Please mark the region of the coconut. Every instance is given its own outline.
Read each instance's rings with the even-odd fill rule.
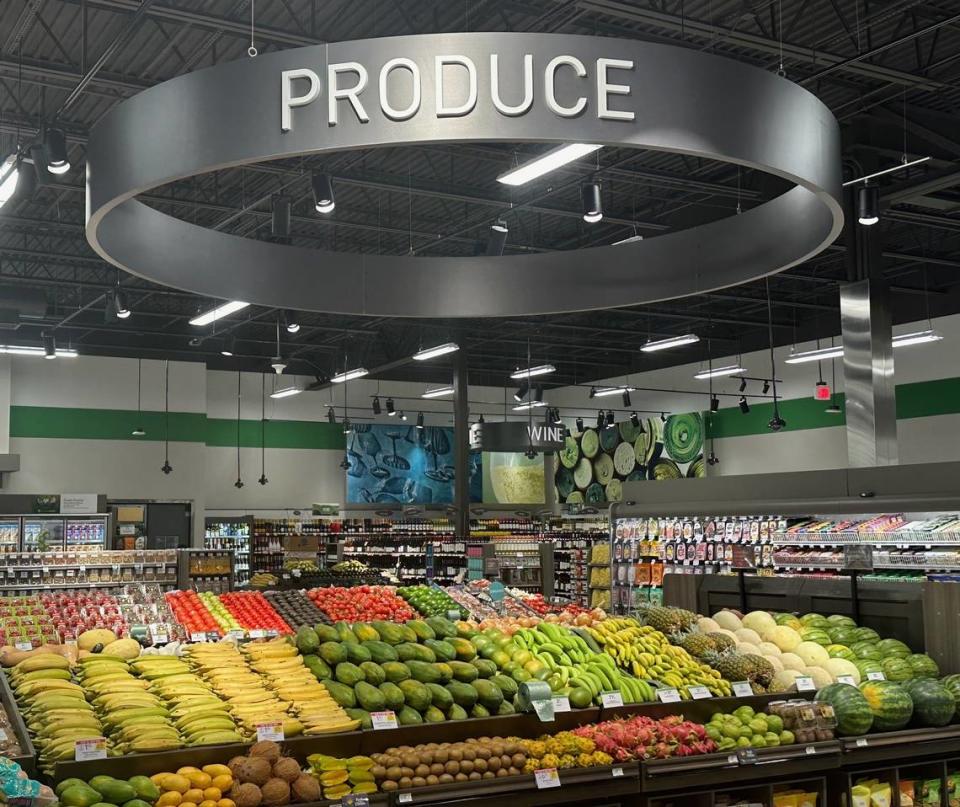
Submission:
[[[281,757],[281,750],[279,745],[272,741],[260,741],[251,746],[249,752],[249,756],[254,757],[260,757],[266,759],[271,763],[275,763]]]
[[[303,802],[315,802],[321,800],[321,789],[318,782],[312,776],[302,773],[291,785],[292,794],[296,801]]]
[[[702,633],[708,633],[717,631],[720,629],[720,625],[714,620],[708,617],[702,617],[697,620],[696,627]]]
[[[290,786],[285,780],[278,778],[273,778],[265,783],[261,789],[263,800],[263,804],[269,807],[280,807],[289,803],[290,799]]]
[[[714,621],[723,629],[733,631],[739,630],[742,626],[740,618],[730,610],[723,610],[713,615]]]
[[[765,656],[772,655],[779,656],[781,652],[780,648],[775,643],[764,641],[759,644],[758,647],[760,654]]]
[[[252,783],[259,786],[264,784],[270,779],[272,771],[271,763],[263,757],[252,756],[244,759],[235,766],[235,775],[241,783]]]
[[[248,758],[244,756],[235,756],[229,760],[228,765],[232,775],[237,778],[236,767],[244,762]]]
[[[262,800],[262,794],[260,789],[257,785],[250,783],[245,783],[238,786],[232,794],[232,798],[238,807],[259,807]]]
[[[764,631],[777,624],[771,614],[765,611],[754,611],[749,613],[743,618],[742,623],[743,627],[753,630],[762,635]]]
[[[288,782],[293,782],[300,776],[301,772],[300,765],[294,759],[287,757],[281,757],[273,766],[273,776],[284,780]]]

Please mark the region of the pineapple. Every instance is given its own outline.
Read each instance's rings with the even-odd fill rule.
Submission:
[[[697,615],[685,609],[652,605],[640,609],[640,618],[648,625],[668,636],[689,630],[697,620]]]
[[[728,651],[720,654],[711,654],[704,660],[721,673],[722,677],[729,681],[752,681],[755,670],[754,665],[748,656],[732,651]]]
[[[711,632],[706,635],[715,643],[717,651],[722,652],[735,648],[736,644],[735,640],[726,634],[719,632]]]
[[[679,637],[679,641],[674,643],[678,644],[691,655],[697,658],[703,658],[707,653],[718,651],[719,649],[716,642],[707,635],[698,633],[689,633]]]
[[[746,654],[746,658],[754,665],[754,673],[752,678],[750,679],[753,683],[758,684],[765,688],[769,686],[776,672],[773,666],[766,659],[761,656],[753,654]]]

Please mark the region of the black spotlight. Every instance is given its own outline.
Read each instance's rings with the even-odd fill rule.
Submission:
[[[583,220],[588,223],[595,223],[600,221],[603,217],[601,197],[601,187],[599,182],[589,182],[581,185],[581,195],[583,210]]]
[[[500,256],[503,254],[508,234],[508,228],[506,222],[499,218],[491,227],[490,234],[486,249],[486,254],[490,256]]]
[[[483,414],[481,413],[478,418],[478,424],[484,424],[485,420]]]
[[[770,381],[768,380],[764,380],[762,390],[763,394],[767,394],[769,392],[770,388]]]
[[[340,469],[348,470],[350,467],[350,462],[348,456],[345,454],[339,465]]]
[[[879,220],[879,190],[878,186],[873,186],[865,185],[858,189],[857,201],[858,217],[859,224],[866,226],[870,226],[876,224]]]
[[[664,412],[661,412],[660,417],[661,421],[665,423],[667,419],[667,418]]]
[[[71,168],[67,153],[66,139],[63,131],[59,129],[46,129],[44,133],[44,148],[47,170],[54,174],[64,174]]]
[[[741,379],[739,387],[739,391],[742,393],[746,391],[747,383],[746,379]]]
[[[554,407],[553,412],[552,420],[555,425],[562,425],[563,423],[560,413],[560,409]]]
[[[625,389],[622,395],[622,403],[625,408],[631,408],[632,404],[629,390]]]
[[[407,417],[404,411],[401,410],[399,414],[400,419],[403,421],[407,421]]]
[[[745,396],[741,395],[739,401],[739,407],[742,413],[745,414],[749,413],[750,409],[749,405]]]
[[[606,416],[604,410],[598,410],[597,419],[597,428],[599,429],[603,428],[606,421]]]
[[[521,402],[526,396],[529,390],[529,384],[527,381],[523,381],[517,390],[514,394],[514,398],[517,402]]]
[[[291,201],[290,197],[283,195],[275,195],[272,200],[271,223],[271,234],[274,239],[286,239],[290,237]]]
[[[227,357],[231,357],[234,355],[236,343],[236,339],[234,335],[226,336],[221,348],[221,355]]]
[[[375,396],[373,400],[372,406],[372,410],[374,415],[381,415],[381,406],[380,401],[378,396]]]
[[[300,328],[299,318],[294,310],[287,309],[283,314],[287,332],[293,334],[299,332]]]
[[[537,453],[531,446],[526,450],[525,455],[526,457],[531,460],[535,459],[537,457]]]
[[[112,299],[113,308],[115,315],[118,319],[126,319],[130,317],[132,313],[129,307],[126,294],[123,290],[118,287],[113,290]]]
[[[539,384],[535,386],[534,399],[535,402],[540,403],[543,401],[543,386]]]
[[[44,351],[44,359],[56,359],[56,341],[54,335],[44,333],[42,336]]]
[[[169,475],[173,469],[168,460],[167,460],[161,468],[161,470],[164,474]]]
[[[613,410],[609,410],[606,414],[606,427],[613,427],[615,423],[615,414]]]
[[[718,411],[720,403],[718,397],[712,396],[710,400],[710,412],[714,412]]]
[[[577,432],[582,434],[584,430],[584,423],[582,417],[578,417],[575,421]]]
[[[238,490],[243,488],[244,484],[241,478],[239,476],[238,478],[234,484],[234,485]]]
[[[346,434],[351,434],[353,430],[352,424],[348,417],[345,416],[343,422],[343,432],[346,436]]]
[[[424,416],[422,412],[419,412],[417,418],[416,423],[416,427],[419,431],[424,429]]]
[[[261,486],[265,486],[268,482],[269,481],[265,474],[262,474],[260,478],[257,480],[258,482]]]
[[[328,408],[327,419],[329,423],[336,423],[336,416],[334,408],[332,406]]]
[[[311,178],[312,191],[315,210],[319,213],[329,213],[333,211],[335,207],[335,202],[332,184],[330,177],[326,174],[314,172]]]
[[[630,421],[632,425],[635,429],[641,428],[640,420],[636,412],[633,412],[630,417]]]
[[[596,387],[591,387],[589,392],[589,396],[587,396],[591,399],[595,398],[596,394]]]
[[[388,397],[386,400],[386,412],[388,416],[393,417],[396,415],[396,411],[393,399]]]
[[[712,449],[707,459],[707,463],[712,466],[712,465],[716,465],[720,463],[719,459],[716,455]]]

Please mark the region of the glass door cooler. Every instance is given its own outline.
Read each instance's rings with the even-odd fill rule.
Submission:
[[[21,543],[21,551],[26,552],[59,551],[64,549],[64,518],[60,516],[24,516],[22,520]]]
[[[15,517],[11,518],[7,517],[0,517],[0,554],[15,553],[19,550],[20,525],[20,519]]]

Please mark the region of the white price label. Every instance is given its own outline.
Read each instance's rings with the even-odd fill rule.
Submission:
[[[623,777],[624,773],[623,768],[619,767],[614,767],[611,772],[613,778]]]
[[[264,638],[266,635],[266,631],[259,629],[251,629],[249,632],[249,639],[255,639]]]
[[[837,677],[837,682],[840,683],[852,685],[856,685],[855,679],[849,675],[841,675]]]
[[[885,676],[883,672],[876,671],[878,672],[867,672],[867,679],[873,681],[880,681],[885,680]]]
[[[605,692],[601,693],[601,702],[603,707],[609,708],[622,706],[624,705],[621,693],[618,691],[613,691],[609,692]]]
[[[688,691],[692,699],[696,700],[699,699],[708,699],[712,697],[712,694],[706,686],[698,685],[689,687]]]
[[[656,692],[657,696],[661,703],[675,703],[681,700],[680,694],[676,688],[666,688],[664,689],[658,689]]]
[[[75,741],[75,755],[74,757],[76,761],[85,761],[105,759],[107,755],[106,742],[105,738],[101,737],[79,739]]]
[[[866,738],[858,738],[855,743],[855,746],[859,748],[867,747],[869,743]]]
[[[739,757],[735,754],[729,754],[727,758],[727,764],[739,764]]]
[[[812,677],[806,676],[800,676],[795,679],[798,692],[813,691],[817,688]]]
[[[814,755],[818,752],[814,746],[807,746],[805,749],[805,753],[808,755]]]
[[[234,629],[228,631],[226,635],[228,638],[241,639],[245,638],[246,634],[246,631],[242,629]]]
[[[557,768],[552,768],[540,769],[535,771],[535,778],[537,789],[559,788],[561,784]]]
[[[258,741],[266,741],[283,742],[285,738],[282,721],[274,721],[257,724],[256,728]]]
[[[571,712],[571,706],[568,697],[564,696],[552,697],[554,713]]]
[[[168,638],[165,624],[159,623],[154,623],[149,625],[149,632],[154,644],[167,644]]]
[[[738,682],[733,682],[732,687],[733,694],[738,697],[749,697],[753,695],[753,690],[751,684],[747,681],[742,681]]]
[[[397,803],[410,803],[414,800],[411,793],[399,793],[397,797]]]
[[[33,649],[33,644],[29,641],[24,642],[18,642],[14,645],[16,649],[22,651],[29,651]]]
[[[191,637],[191,642],[208,642],[208,635],[204,632],[191,632],[190,639]]]
[[[398,729],[398,724],[396,716],[394,712],[389,710],[370,713],[372,728],[375,730]]]
[[[264,632],[267,638],[276,638],[279,634],[278,630],[272,629],[268,629]]]

